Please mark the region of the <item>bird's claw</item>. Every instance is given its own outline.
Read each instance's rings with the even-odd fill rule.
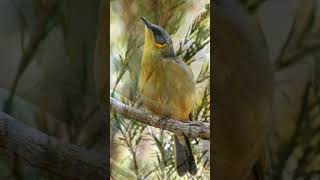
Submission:
[[[167,121],[169,118],[168,116],[163,116],[165,117],[161,117],[159,120],[160,128],[162,130],[166,127]]]

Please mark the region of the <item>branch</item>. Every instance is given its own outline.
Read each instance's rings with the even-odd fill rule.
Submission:
[[[114,111],[126,118],[133,119],[142,123],[158,128],[162,128],[162,129],[170,131],[177,134],[184,134],[189,137],[192,138],[201,138],[207,140],[211,139],[210,138],[210,123],[196,122],[181,122],[173,119],[169,119],[165,120],[165,123],[160,123],[162,118],[154,115],[150,113],[144,111],[140,109],[134,108],[122,103],[115,99],[111,97],[110,98],[110,108]]]
[[[5,150],[6,154],[13,159],[18,157],[32,166],[44,169],[59,176],[69,179],[75,179],[79,180],[92,179],[102,180],[106,178],[107,171],[106,166],[106,156],[85,149],[75,145],[64,143],[52,137],[50,137],[36,129],[30,127],[22,123],[21,123],[4,113],[0,111],[0,148]]]

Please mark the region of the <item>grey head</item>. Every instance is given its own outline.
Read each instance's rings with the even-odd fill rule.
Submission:
[[[152,31],[155,39],[155,42],[160,45],[165,45],[164,48],[161,48],[161,52],[164,57],[174,57],[175,55],[174,49],[173,46],[172,41],[168,32],[161,27],[157,25],[150,23],[145,17],[141,17],[142,20],[147,28],[151,31]]]

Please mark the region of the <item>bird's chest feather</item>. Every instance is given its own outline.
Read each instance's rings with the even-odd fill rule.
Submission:
[[[158,102],[158,103],[163,104],[167,104],[171,94],[169,90],[170,84],[172,87],[172,80],[167,76],[170,74],[169,69],[165,69],[163,63],[155,62],[154,64],[148,63],[143,64],[141,68],[140,81],[140,91],[143,96]]]
[[[187,79],[185,75],[179,73],[179,69],[174,62],[170,62],[170,60],[165,60],[161,60],[153,63],[146,62],[142,62],[141,70],[140,75],[140,83],[139,83],[141,95],[142,95],[144,103],[147,107],[149,109],[157,113],[176,117],[178,119],[186,119],[192,108],[193,102],[193,93],[191,92],[192,88],[188,88],[192,83]]]

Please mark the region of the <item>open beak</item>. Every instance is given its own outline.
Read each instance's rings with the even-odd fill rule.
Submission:
[[[151,28],[151,23],[147,21],[145,17],[140,17],[146,26],[146,27]]]

